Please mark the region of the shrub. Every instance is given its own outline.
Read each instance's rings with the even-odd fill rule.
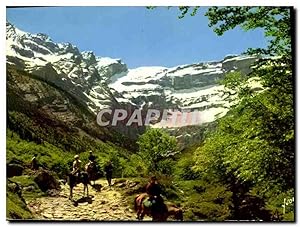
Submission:
[[[151,129],[147,130],[144,134],[139,137],[138,141],[139,149],[139,153],[145,162],[146,166],[147,166],[148,172],[159,172],[163,171],[168,174],[171,174],[171,165],[170,158],[175,154],[177,149],[176,144],[176,137],[170,136],[165,132],[161,129]]]

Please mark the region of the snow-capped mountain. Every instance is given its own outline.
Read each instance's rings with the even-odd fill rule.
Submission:
[[[97,57],[91,52],[80,52],[77,47],[69,43],[54,43],[46,34],[32,34],[19,30],[7,21],[6,26],[6,47],[7,63],[14,65],[19,68],[31,73],[36,74],[48,81],[52,82],[76,96],[80,101],[87,104],[90,110],[96,113],[99,108],[104,108],[109,107],[116,101],[114,96],[118,97],[118,93],[114,94],[114,89],[109,89],[104,85],[107,78],[115,74],[127,71],[127,66],[118,59]]]
[[[227,113],[228,109],[232,103],[228,101],[224,101],[224,86],[218,85],[218,81],[223,77],[225,73],[234,70],[239,70],[245,73],[250,72],[250,65],[256,60],[254,57],[242,56],[229,56],[221,61],[208,62],[177,66],[172,68],[160,67],[142,67],[134,69],[130,69],[126,72],[122,72],[111,77],[108,84],[109,87],[119,91],[123,97],[129,100],[140,108],[173,108],[183,110],[187,109],[192,111],[197,110],[201,112],[202,123],[214,121],[218,117],[222,117]]]
[[[55,43],[46,34],[32,34],[24,32],[7,22],[6,27],[6,46],[7,64],[35,75],[44,80],[50,82],[73,96],[91,112],[96,115],[102,108],[117,108],[121,107],[131,110],[138,108],[145,110],[149,108],[164,109],[197,110],[201,112],[202,123],[211,122],[227,113],[232,102],[224,99],[224,88],[216,82],[223,77],[226,72],[238,70],[244,73],[250,72],[250,65],[257,59],[253,57],[230,55],[219,61],[197,63],[169,68],[165,67],[142,67],[134,69],[130,69],[119,59],[95,56],[93,52],[80,52],[77,47],[69,43]],[[156,127],[160,127],[159,123]]]

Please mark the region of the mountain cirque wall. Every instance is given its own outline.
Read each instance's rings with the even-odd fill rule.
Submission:
[[[226,114],[233,103],[229,99],[224,101],[224,87],[217,83],[227,72],[239,70],[243,73],[249,73],[251,64],[257,61],[255,57],[231,55],[219,61],[204,62],[167,68],[158,66],[152,67],[141,67],[134,69],[130,69],[119,59],[95,56],[91,51],[82,52],[75,46],[69,43],[55,43],[46,34],[32,34],[24,32],[7,22],[6,27],[6,48],[7,64],[13,67],[35,75],[41,79],[56,86],[65,91],[73,97],[92,114],[96,115],[101,109],[113,109],[122,108],[131,113],[137,108],[145,111],[150,108],[161,109],[197,110],[201,112],[202,124],[212,122]],[[133,138],[144,131],[144,127],[126,127],[121,121],[115,129],[120,132]],[[154,127],[161,127],[157,123]]]

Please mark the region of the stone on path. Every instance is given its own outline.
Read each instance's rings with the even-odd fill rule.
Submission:
[[[103,187],[100,192],[89,186],[89,197],[87,202],[86,199],[82,199],[83,185],[79,184],[73,189],[73,200],[77,202],[78,206],[76,206],[68,199],[69,187],[65,185],[62,186],[62,190],[57,197],[46,197],[38,198],[33,202],[32,200],[30,204],[39,204],[39,212],[34,212],[39,216],[35,219],[70,220],[99,221],[104,220],[108,221],[115,220],[136,220],[136,215],[129,205],[125,203],[122,194],[113,187]],[[98,180],[97,184],[105,185],[105,180]],[[37,206],[31,206],[30,208],[33,212]]]

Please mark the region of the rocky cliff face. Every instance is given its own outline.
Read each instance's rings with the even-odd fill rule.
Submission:
[[[212,122],[218,117],[224,116],[232,103],[229,101],[224,101],[224,87],[218,84],[218,80],[222,79],[227,72],[238,70],[245,74],[251,71],[250,65],[256,60],[254,57],[242,56],[229,56],[220,61],[184,65],[171,68],[159,67],[143,67],[135,69],[131,69],[111,77],[108,83],[109,87],[119,91],[123,97],[129,100],[140,108],[173,108],[182,110],[187,109],[192,110],[197,110],[201,112],[202,119],[202,123]]]
[[[127,66],[118,59],[113,59],[105,57],[97,57],[91,52],[80,52],[77,47],[67,43],[58,44],[53,42],[47,35],[41,34],[32,34],[24,32],[18,29],[11,24],[7,22],[6,27],[7,31],[6,36],[6,48],[7,64],[19,70],[22,70],[36,76],[40,79],[54,85],[68,93],[73,97],[92,114],[96,115],[101,109],[106,108],[114,109],[119,108],[127,109],[132,112],[135,107],[133,104],[122,98],[121,94],[112,89],[107,86],[106,82],[112,75],[127,71]],[[143,129],[131,128],[127,128],[120,123],[116,129],[135,139],[137,133],[144,131]]]
[[[93,52],[80,52],[77,47],[69,43],[55,43],[46,34],[32,34],[24,32],[7,22],[6,27],[6,48],[7,64],[14,68],[30,73],[66,92],[79,102],[86,110],[95,116],[101,109],[108,108],[113,109],[122,108],[132,112],[137,108],[145,110],[149,108],[163,109],[196,110],[200,111],[202,124],[212,122],[216,119],[225,115],[232,103],[224,100],[224,88],[216,83],[228,72],[238,70],[244,73],[250,73],[250,65],[257,59],[247,56],[228,56],[219,61],[198,63],[178,66],[170,68],[162,67],[142,67],[134,69],[130,69],[119,59],[95,56]],[[142,132],[144,128],[128,127],[121,124],[117,126],[117,130],[133,137]],[[154,127],[162,127],[157,123]]]

